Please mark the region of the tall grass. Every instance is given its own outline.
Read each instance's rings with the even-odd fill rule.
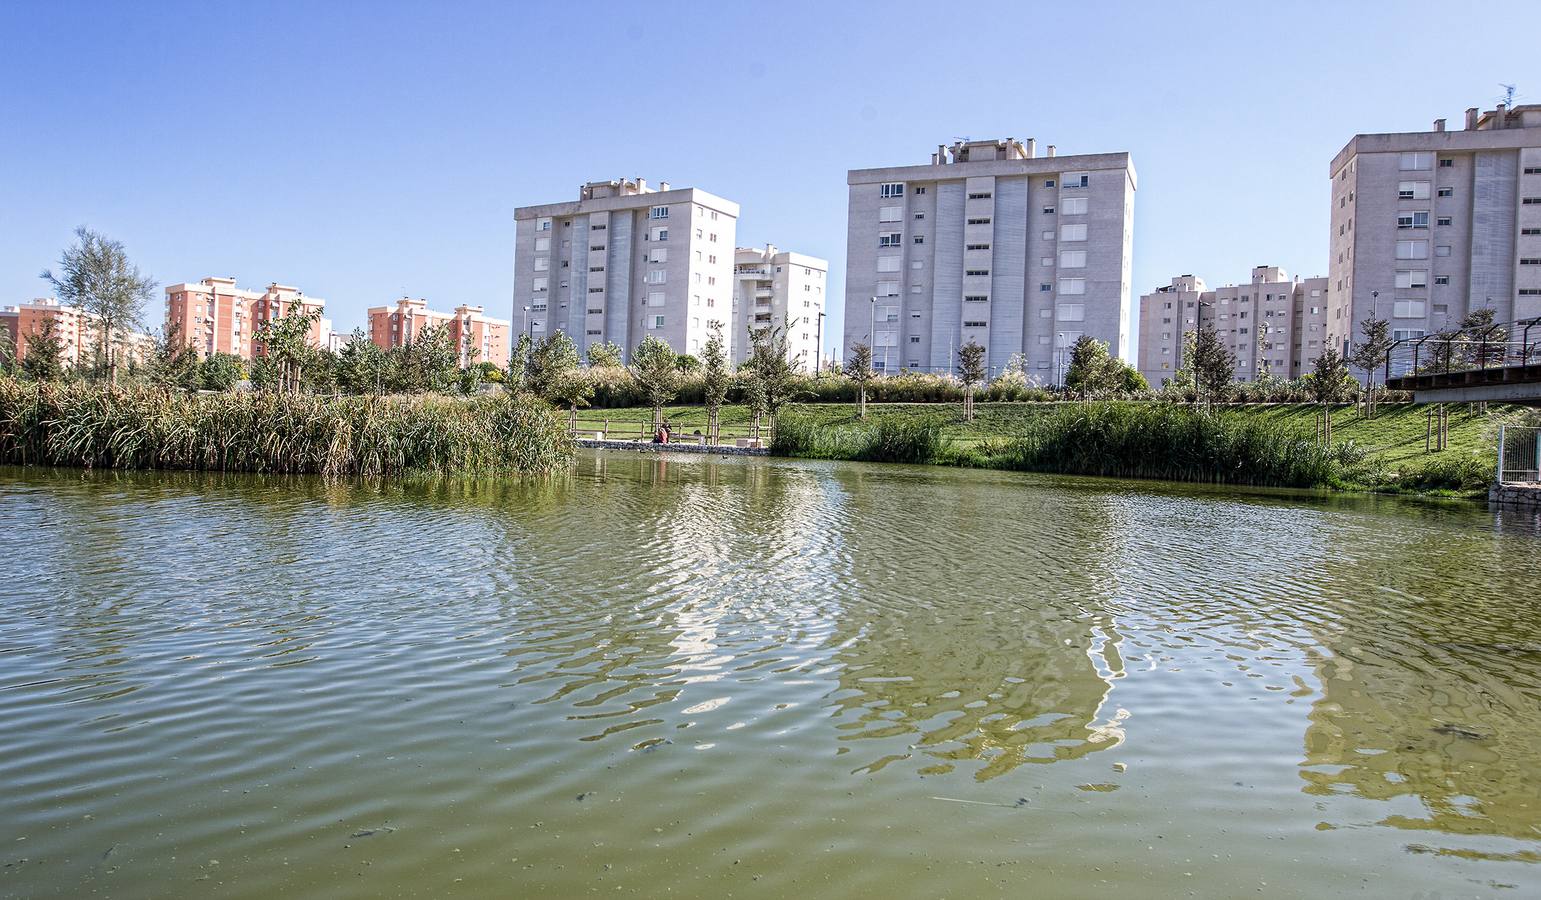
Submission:
[[[84,384],[38,384],[0,376],[0,462],[107,468],[174,469],[339,475],[391,475],[416,471],[440,473],[499,472],[548,473],[569,464],[575,447],[563,424],[549,408],[533,400],[505,396],[465,399],[434,397],[326,397],[264,393],[194,395],[143,388],[109,388]]]
[[[779,418],[771,452],[778,455],[814,458],[843,459],[878,462],[927,463],[935,461],[946,446],[942,432],[946,420],[939,416],[883,416],[866,423],[822,427],[808,415],[784,412]]]

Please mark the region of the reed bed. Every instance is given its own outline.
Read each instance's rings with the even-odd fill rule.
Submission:
[[[148,388],[107,388],[84,384],[40,384],[0,376],[0,462],[121,469],[177,469],[210,471],[385,476],[414,472],[447,474],[509,472],[540,474],[561,470],[573,460],[574,442],[553,410],[533,399],[504,396],[463,399],[440,397],[327,397],[259,392],[195,395]]]

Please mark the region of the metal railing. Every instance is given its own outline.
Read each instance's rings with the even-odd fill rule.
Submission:
[[[1387,353],[1385,371],[1387,383],[1397,378],[1541,365],[1541,317],[1493,324],[1484,327],[1446,331],[1394,341]]]
[[[1526,483],[1541,483],[1541,427],[1528,426],[1504,425],[1499,428],[1497,480],[1499,484]]]

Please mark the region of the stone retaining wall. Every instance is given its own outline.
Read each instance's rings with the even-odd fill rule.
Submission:
[[[1531,483],[1527,484],[1496,484],[1490,487],[1488,498],[1490,503],[1494,505],[1541,509],[1541,484]]]
[[[753,448],[730,445],[707,445],[688,443],[657,444],[650,442],[627,440],[600,440],[579,438],[576,443],[581,447],[603,449],[657,452],[672,452],[721,455],[769,456],[768,448]]]

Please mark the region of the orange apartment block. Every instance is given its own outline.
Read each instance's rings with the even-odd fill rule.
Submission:
[[[17,361],[25,359],[30,336],[41,334],[46,320],[56,321],[56,333],[62,342],[66,365],[73,366],[92,359],[99,337],[99,330],[93,316],[76,307],[64,305],[54,298],[40,298],[32,301],[0,309],[0,329],[6,332],[15,348]],[[121,351],[120,362],[124,365],[146,361],[153,352],[153,339],[147,334],[129,332],[119,336]]]
[[[510,357],[510,321],[485,316],[483,307],[462,304],[449,313],[428,309],[427,300],[404,297],[393,306],[374,307],[368,310],[369,336],[372,343],[385,350],[411,343],[425,327],[446,326],[450,336],[460,352],[462,366],[472,362],[490,362],[501,368],[508,365]]]
[[[294,287],[271,283],[264,292],[238,288],[232,278],[210,277],[195,283],[174,284],[166,288],[165,320],[167,332],[179,327],[182,340],[202,358],[215,353],[233,354],[248,360],[261,353],[260,342],[254,347],[253,334],[264,323],[295,311],[324,310],[325,300],[307,296]],[[323,318],[311,327],[310,343],[317,348],[330,347],[330,321]]]

